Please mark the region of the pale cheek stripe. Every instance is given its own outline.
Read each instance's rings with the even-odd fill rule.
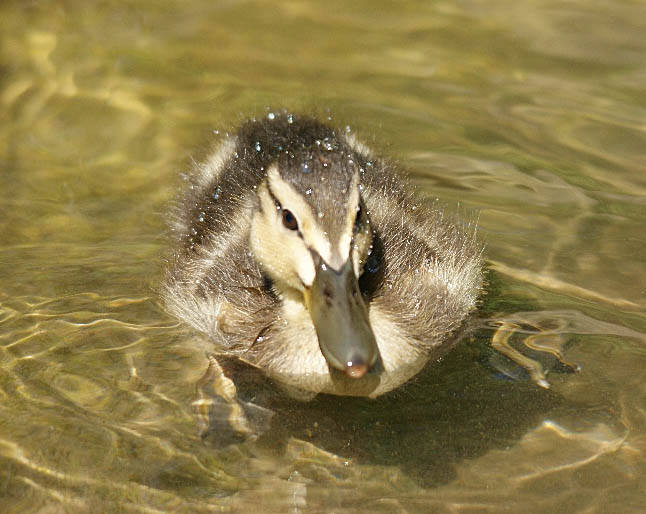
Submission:
[[[359,205],[359,175],[355,172],[351,186],[351,195],[348,203],[349,207],[347,214],[345,231],[341,236],[339,240],[339,256],[342,264],[350,257],[351,245],[353,235],[354,223],[356,216],[357,209]]]

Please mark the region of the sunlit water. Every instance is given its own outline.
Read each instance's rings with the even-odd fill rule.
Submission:
[[[646,5],[637,1],[573,1],[353,2],[166,2],[5,2],[0,9],[0,509],[4,512],[534,512],[643,512],[646,508],[646,95]],[[329,115],[405,165],[423,192],[478,220],[489,266],[490,294],[474,333],[449,356],[399,392],[376,401],[321,397],[308,404],[283,401],[284,432],[260,442],[223,447],[200,439],[190,405],[206,365],[203,340],[161,310],[156,293],[166,247],[164,217],[180,183],[178,174],[207,153],[216,130],[225,131],[241,118],[283,106]],[[486,344],[498,319],[523,319],[549,330],[583,371],[571,375],[553,366],[549,390],[541,389],[516,370],[505,370]]]

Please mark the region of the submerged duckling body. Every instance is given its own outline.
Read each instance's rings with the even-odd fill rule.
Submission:
[[[274,113],[265,119],[248,121],[203,164],[199,165],[172,225],[178,241],[162,288],[166,306],[173,314],[209,336],[216,352],[234,355],[264,371],[269,377],[291,388],[307,392],[376,397],[395,388],[415,375],[430,360],[437,360],[452,347],[456,333],[475,306],[482,282],[480,252],[473,228],[463,226],[409,191],[391,164],[371,155],[353,136],[308,117]]]

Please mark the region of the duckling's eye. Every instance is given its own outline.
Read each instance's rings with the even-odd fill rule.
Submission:
[[[298,223],[294,215],[288,209],[282,209],[282,220],[283,224],[287,229],[292,230],[298,230]]]

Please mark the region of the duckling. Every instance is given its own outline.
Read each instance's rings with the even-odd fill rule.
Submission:
[[[376,397],[396,388],[418,373],[427,362],[438,360],[455,344],[459,330],[475,307],[482,285],[481,246],[476,240],[474,228],[446,215],[442,210],[414,193],[390,162],[376,156],[348,130],[338,130],[314,118],[283,112],[245,122],[234,135],[227,137],[205,163],[197,165],[192,181],[171,222],[177,242],[163,284],[163,297],[168,311],[208,336],[215,353],[236,358],[259,369],[287,389],[313,395],[318,393]]]

